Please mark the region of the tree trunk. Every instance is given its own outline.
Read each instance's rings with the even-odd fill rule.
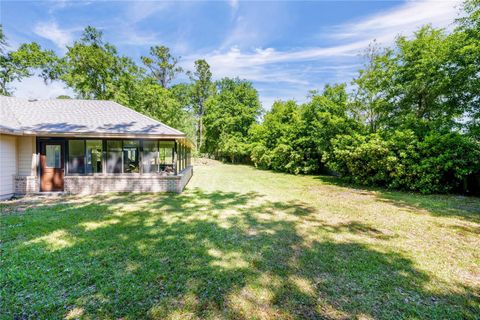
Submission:
[[[198,150],[201,151],[203,135],[203,125],[202,116],[200,116],[199,119],[199,129],[198,146]]]

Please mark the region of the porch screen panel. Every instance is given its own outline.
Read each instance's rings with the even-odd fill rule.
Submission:
[[[107,140],[107,152],[106,167],[107,173],[122,173],[122,141],[118,140]]]
[[[160,172],[160,159],[159,154],[158,141],[145,140],[143,143],[143,156],[142,160],[143,164],[143,173],[156,173]]]
[[[173,157],[174,153],[174,142],[172,141],[159,141],[159,161],[161,170],[168,173],[172,173],[173,172],[174,164],[173,160],[174,161]]]
[[[102,173],[102,153],[103,149],[101,140],[86,140],[86,173]]]
[[[68,173],[73,174],[85,174],[85,140],[68,140]]]
[[[182,165],[183,151],[183,147],[181,143],[178,143],[177,146],[177,153],[178,151],[177,158],[177,168],[178,172],[181,172],[183,170]]]
[[[123,140],[123,158],[124,166],[123,164],[124,173],[139,173],[139,160],[140,150],[139,146],[140,146],[139,140]]]
[[[184,147],[184,166],[183,164],[184,169],[187,167],[187,163],[188,149],[185,145]]]

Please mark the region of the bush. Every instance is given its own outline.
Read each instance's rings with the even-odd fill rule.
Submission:
[[[325,156],[327,166],[349,180],[353,182],[365,185],[376,185],[425,193],[441,193],[461,190],[468,176],[480,171],[480,146],[478,142],[458,133],[439,134],[431,133],[422,140],[418,140],[411,130],[397,131],[388,137],[375,134],[364,136],[357,134],[349,136],[339,136],[332,140],[334,150]]]

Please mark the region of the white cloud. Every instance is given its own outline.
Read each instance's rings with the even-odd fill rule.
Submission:
[[[230,6],[233,10],[237,10],[239,5],[239,0],[229,0],[228,2]]]
[[[359,67],[359,56],[374,39],[382,45],[391,45],[398,34],[409,35],[423,25],[430,24],[436,27],[450,27],[457,15],[462,0],[440,1],[423,0],[419,1],[410,1],[393,9],[387,10],[374,15],[331,28],[322,36],[335,40],[334,45],[303,48],[292,50],[278,50],[271,48],[242,49],[235,44],[241,44],[243,48],[255,43],[261,42],[269,34],[254,21],[259,16],[238,16],[234,26],[219,50],[185,57],[184,61],[187,68],[191,68],[196,58],[205,58],[210,64],[216,78],[237,76],[255,82],[261,86],[268,83],[271,90],[261,90],[262,101],[268,105],[274,100],[280,98],[294,98],[302,102],[310,89],[320,89],[327,82],[344,82],[352,79]]]
[[[171,3],[163,1],[132,1],[126,8],[126,16],[127,20],[131,23],[136,23],[141,21],[159,12],[164,10],[169,7],[170,7]]]
[[[63,83],[56,81],[45,85],[44,81],[40,78],[35,76],[34,77],[24,78],[21,82],[15,81],[12,85],[15,89],[14,93],[13,95],[17,97],[39,99],[44,99],[55,98],[61,95],[69,95],[70,97],[74,97],[74,94],[72,90],[65,87]]]
[[[328,33],[329,37],[337,39],[368,38],[384,37],[390,34],[390,40],[393,41],[394,37],[399,34],[408,35],[423,25],[427,24],[431,24],[436,27],[449,27],[457,16],[459,8],[463,0],[429,0],[413,1],[411,0],[396,8],[338,26],[332,28]]]
[[[38,35],[53,42],[56,46],[65,51],[65,46],[71,43],[73,38],[73,30],[65,29],[61,29],[56,22],[41,22],[35,25],[33,32]]]

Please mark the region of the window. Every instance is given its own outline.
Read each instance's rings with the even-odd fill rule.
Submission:
[[[81,174],[85,173],[85,140],[68,140],[68,160],[69,158],[68,167],[68,173],[75,174]]]
[[[139,146],[140,144],[138,140],[124,140],[123,143],[123,165],[124,173],[139,173]]]
[[[95,174],[104,172],[112,174],[131,173],[165,173],[172,174],[175,170],[174,158],[176,145],[174,141],[156,140],[111,140],[93,139],[89,140],[75,139],[67,140],[68,149],[66,155],[68,158],[68,174]],[[47,165],[61,165],[61,146],[51,144],[48,148],[47,152],[49,156],[47,159]],[[182,146],[183,153],[181,157],[183,161],[179,162],[177,168],[184,167],[188,160],[186,156],[187,148]],[[180,143],[176,146],[180,149]],[[139,148],[143,144],[143,149]],[[103,163],[105,160],[105,168]]]
[[[86,173],[102,173],[102,151],[103,149],[101,140],[86,140]]]
[[[61,168],[61,146],[59,145],[46,145],[46,167],[51,168]]]
[[[173,169],[174,161],[173,162],[174,147],[175,145],[173,141],[160,141],[159,144],[159,150],[160,166],[162,170],[167,172],[168,173],[173,173]]]
[[[107,148],[106,169],[107,173],[122,173],[122,141],[118,140],[108,140],[107,143]]]
[[[145,140],[143,144],[143,173],[151,173],[160,172],[160,165],[159,167],[160,161],[159,156],[158,141]]]

